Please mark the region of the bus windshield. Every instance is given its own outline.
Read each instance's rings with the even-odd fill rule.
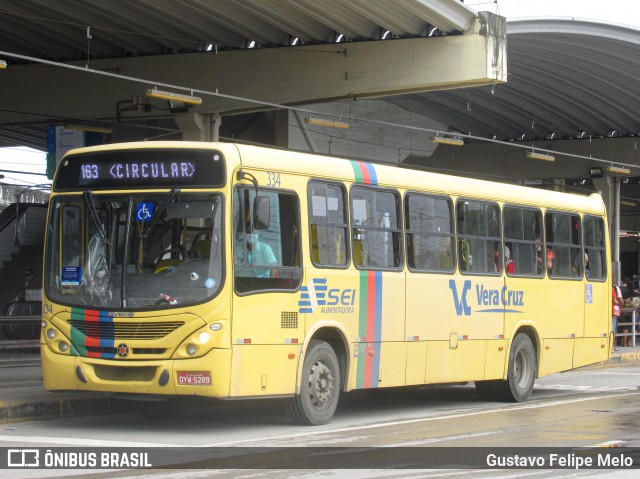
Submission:
[[[207,193],[187,193],[174,190],[169,192],[129,194],[93,194],[87,191],[82,194],[60,196],[51,201],[45,270],[45,291],[50,300],[71,306],[117,310],[161,309],[197,304],[211,298],[218,292],[223,279],[222,226],[222,195]]]

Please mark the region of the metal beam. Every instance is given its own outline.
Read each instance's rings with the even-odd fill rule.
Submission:
[[[346,99],[378,97],[413,92],[467,87],[503,82],[506,78],[506,26],[504,18],[486,12],[474,19],[464,35],[365,42],[358,42],[208,53],[182,54],[107,60],[92,60],[90,69],[104,71],[105,75],[39,64],[7,68],[0,76],[0,91],[5,92],[0,119],[0,125],[25,123],[34,119],[28,112],[41,115],[45,112],[54,112],[59,117],[87,119],[114,119],[117,102],[143,96],[146,89],[158,84],[167,84],[192,90],[205,101],[189,111],[200,114],[238,112],[265,109],[263,105],[215,96],[214,92],[279,104],[290,105]],[[150,100],[153,108],[149,115],[158,115],[158,109],[168,107],[164,100]]]

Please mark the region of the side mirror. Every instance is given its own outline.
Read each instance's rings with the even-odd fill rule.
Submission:
[[[254,199],[253,210],[254,214],[253,223],[254,229],[260,230],[269,228],[270,220],[270,201],[269,197],[265,196],[256,196]]]

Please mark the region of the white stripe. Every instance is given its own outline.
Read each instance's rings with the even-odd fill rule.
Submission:
[[[212,447],[227,446],[238,444],[288,439],[338,433],[343,432],[348,432],[386,427],[423,422],[440,421],[472,416],[499,413],[508,411],[532,409],[540,409],[562,405],[610,398],[615,397],[621,397],[640,394],[637,392],[622,394],[615,394],[603,396],[594,396],[569,400],[562,400],[541,404],[528,404],[509,406],[497,409],[467,412],[442,416],[437,416],[379,423],[375,424],[359,426],[351,426],[338,429],[329,429],[330,424],[326,430],[316,431],[311,431],[283,436],[274,436],[255,439],[249,439],[207,444],[201,447]],[[382,447],[395,447],[393,446],[379,446]]]

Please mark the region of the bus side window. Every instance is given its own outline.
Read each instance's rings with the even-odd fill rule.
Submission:
[[[302,262],[300,254],[299,199],[294,193],[284,191],[260,190],[258,194],[269,198],[270,220],[267,228],[256,229],[253,223],[254,214],[253,209],[255,193],[255,188],[235,187],[233,197],[233,224],[234,285],[237,292],[243,294],[267,290],[297,289],[302,279]]]
[[[569,278],[577,278],[583,276],[583,260],[581,240],[581,233],[580,218],[577,214],[572,214],[553,212],[548,211],[545,216],[545,225],[547,250],[552,252],[553,264],[548,273],[550,277]]]
[[[481,274],[497,274],[501,272],[504,264],[502,260],[501,247],[500,220],[499,208],[497,204],[462,199],[457,201],[458,248],[460,271]]]
[[[401,212],[400,196],[398,192],[394,190],[354,185],[351,190],[352,235],[353,243],[353,260],[356,267],[366,269],[399,269],[403,267]]]
[[[312,262],[316,265],[322,267],[346,267],[348,255],[347,215],[345,202],[346,190],[341,184],[315,181],[309,183],[308,192],[309,220]]]
[[[505,261],[507,256],[507,248],[513,266],[507,269],[507,274],[511,276],[543,276],[545,259],[543,259],[541,238],[542,226],[542,213],[535,209],[506,205],[503,210],[505,253]]]
[[[606,280],[607,274],[605,239],[605,228],[603,219],[598,217],[585,216],[583,221],[584,229],[585,267],[585,275],[588,280]]]
[[[452,272],[454,268],[453,206],[451,200],[445,197],[438,197],[414,193],[410,193],[405,196],[405,217],[407,245],[408,268],[413,271]]]

